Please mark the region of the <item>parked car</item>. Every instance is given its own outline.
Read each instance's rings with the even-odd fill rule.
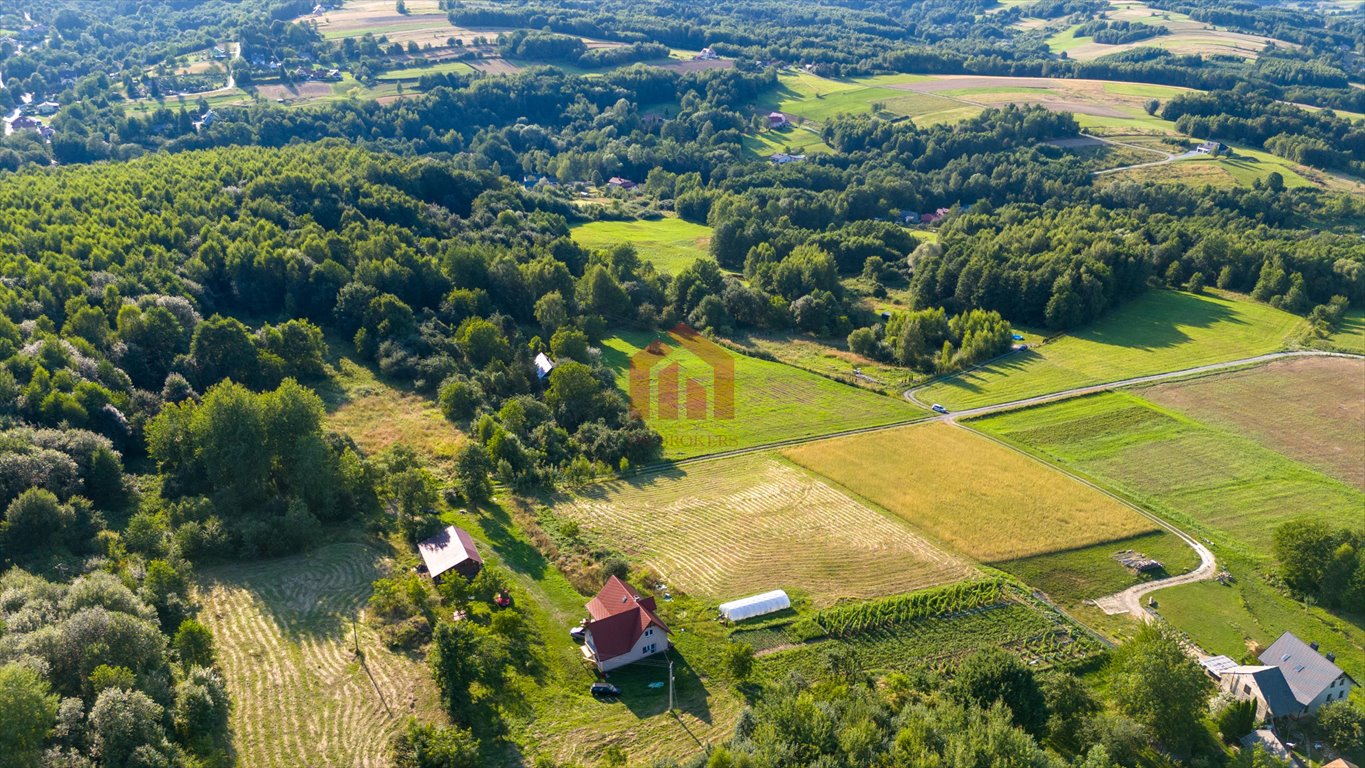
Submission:
[[[599,682],[592,684],[590,691],[593,696],[599,698],[618,697],[621,693],[619,688],[611,684]]]
[[[942,414],[947,414],[948,410],[943,406],[939,404],[933,404],[931,408],[933,411]]]
[[[585,629],[581,626],[574,626],[569,631],[570,636],[576,643],[583,643],[585,640]]]

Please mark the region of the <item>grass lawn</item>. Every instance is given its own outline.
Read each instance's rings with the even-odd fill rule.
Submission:
[[[1229,551],[1254,559],[1267,559],[1275,526],[1292,518],[1314,516],[1342,524],[1354,519],[1364,523],[1365,493],[1272,450],[1242,434],[1209,426],[1152,404],[1129,392],[1110,392],[977,419],[971,425],[1020,444],[1112,488]]]
[[[899,519],[868,507],[811,474],[768,453],[755,453],[703,462],[590,487],[553,505],[553,515],[576,521],[592,539],[656,570],[671,587],[711,603],[780,588],[821,608],[843,598],[871,598],[959,580],[973,574],[970,565],[926,542]]]
[[[682,458],[859,428],[903,422],[923,416],[925,412],[900,398],[886,397],[783,364],[727,351],[734,363],[733,418],[714,418],[714,409],[708,409],[708,418],[660,418],[656,405],[658,382],[652,383],[647,422],[663,436],[665,458]],[[648,356],[647,363],[655,373],[678,361],[683,378],[698,382],[705,391],[708,402],[713,399],[711,371],[703,361],[684,349],[670,337],[651,333],[627,332],[606,340],[602,346],[604,362],[617,372],[619,386],[628,391],[630,358],[655,339],[661,339],[669,351],[664,357]]]
[[[1148,400],[1196,419],[1252,438],[1278,452],[1312,466],[1359,489],[1365,491],[1365,360],[1344,358],[1292,358],[1220,375],[1142,388],[1140,394]]]
[[[410,714],[434,723],[443,719],[435,684],[423,659],[390,652],[366,623],[356,621],[385,555],[375,546],[358,543],[334,543],[294,557],[204,568],[197,588],[203,607],[200,617],[212,630],[233,706],[230,721],[235,755],[242,765],[288,768],[295,766],[387,766],[388,740]],[[353,631],[364,656],[353,655]]]
[[[1290,338],[1303,327],[1303,321],[1294,315],[1248,300],[1212,295],[1197,295],[1166,290],[1150,290],[1088,326],[1038,347],[1009,355],[997,363],[940,380],[915,393],[922,402],[941,403],[953,410],[1018,400],[1079,387],[1254,356],[1282,349]]]
[[[705,225],[692,223],[679,218],[668,217],[654,220],[602,221],[591,222],[573,226],[571,233],[575,241],[589,249],[604,249],[622,243],[633,245],[642,259],[651,263],[661,272],[675,274],[701,257],[708,255],[711,229]]]
[[[777,130],[767,130],[755,135],[744,135],[741,140],[744,148],[756,156],[766,158],[775,153],[782,152],[789,154],[830,154],[834,150],[826,144],[815,129],[809,126],[803,126]]]
[[[1232,571],[1239,581],[1226,587],[1214,581],[1179,586],[1156,593],[1159,613],[1190,636],[1204,650],[1241,660],[1254,650],[1258,653],[1287,630],[1307,641],[1320,643],[1322,651],[1336,653],[1336,664],[1358,681],[1365,672],[1365,616],[1351,621],[1291,600],[1252,575],[1241,573],[1234,564]]]
[[[325,428],[349,435],[367,454],[375,455],[401,441],[427,458],[449,469],[459,448],[463,446],[467,438],[442,415],[435,402],[421,395],[399,389],[381,379],[376,373],[347,354],[336,352],[350,344],[332,338],[331,379],[317,390],[327,406]]]
[[[1339,329],[1326,339],[1315,344],[1324,348],[1359,354],[1365,354],[1365,310],[1357,310],[1348,311]]]
[[[1117,540],[1158,529],[1155,523],[1113,498],[1054,471],[1042,463],[963,428],[937,422],[894,430],[813,442],[786,449],[783,455],[899,516],[929,536],[978,561],[990,564]]]
[[[1108,595],[1154,578],[1185,573],[1197,567],[1199,558],[1192,548],[1177,536],[1164,530],[1158,530],[1119,541],[998,563],[993,566],[1011,574],[1045,593],[1053,600],[1070,609],[1080,605],[1082,601]],[[1164,574],[1135,574],[1117,562],[1115,554],[1124,550],[1132,550],[1163,562]]]

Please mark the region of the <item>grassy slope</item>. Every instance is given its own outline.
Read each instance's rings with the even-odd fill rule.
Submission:
[[[1068,609],[1074,609],[1083,601],[1114,593],[1155,577],[1143,574],[1135,575],[1117,562],[1114,556],[1118,551],[1130,549],[1163,562],[1165,574],[1175,575],[1193,570],[1199,563],[1198,555],[1178,537],[1166,531],[1155,531],[1124,540],[999,563],[994,566],[1041,590]]]
[[[798,445],[783,452],[788,458],[830,479],[909,521],[913,526],[980,562],[993,563],[1121,539],[1156,529],[1155,523],[1098,491],[1064,477],[1039,462],[958,427],[935,423]]]
[[[923,411],[901,399],[875,394],[779,363],[732,353],[735,362],[734,419],[676,420],[649,418],[650,425],[664,436],[666,458],[680,458],[851,429],[907,421],[923,415]],[[626,390],[631,356],[657,336],[631,331],[606,340],[602,346],[605,363],[617,371],[619,385]],[[674,351],[667,359],[682,362],[684,376],[710,384],[710,370],[686,351]],[[664,360],[651,359],[655,371],[663,367]]]
[[[1319,344],[1325,348],[1365,355],[1365,310],[1356,309],[1347,313],[1340,329]]]
[[[234,749],[241,765],[288,768],[300,765],[329,766],[387,766],[387,741],[410,713],[432,722],[443,718],[433,681],[422,659],[390,652],[363,621],[353,624],[370,592],[371,581],[380,575],[381,550],[360,543],[333,543],[300,556],[207,568],[201,572],[199,591],[204,607],[200,617],[212,628],[233,704],[231,722]],[[353,654],[353,631],[364,654],[359,659]]]
[[[1017,400],[1073,388],[1248,357],[1280,350],[1303,325],[1303,320],[1268,306],[1244,300],[1153,289],[1106,315],[1094,324],[1036,348],[1012,354],[989,366],[949,377],[918,391],[920,401],[941,403],[954,410]]]
[[[600,221],[577,225],[572,228],[572,235],[575,241],[589,249],[601,249],[624,243],[634,245],[641,258],[651,263],[662,272],[674,274],[708,253],[711,229],[707,226],[669,217],[654,220]]]

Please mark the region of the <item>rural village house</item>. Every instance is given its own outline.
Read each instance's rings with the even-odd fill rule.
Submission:
[[[667,650],[669,646],[668,629],[655,612],[656,606],[654,597],[643,597],[634,589],[616,576],[611,576],[596,596],[585,605],[591,618],[584,626],[583,654],[599,671],[606,672]]]
[[[443,575],[451,570],[469,579],[473,579],[483,567],[483,561],[468,533],[455,526],[448,526],[438,534],[422,541],[417,545],[427,572],[434,581],[439,583]]]
[[[1268,720],[1313,714],[1326,702],[1346,699],[1356,682],[1335,664],[1333,656],[1320,654],[1315,644],[1307,644],[1287,631],[1259,656],[1260,665],[1239,665],[1224,655],[1203,661],[1204,668],[1218,681],[1219,688],[1242,700],[1256,700],[1258,718]]]

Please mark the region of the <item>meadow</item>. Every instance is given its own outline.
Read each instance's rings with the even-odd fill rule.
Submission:
[[[300,766],[388,766],[387,742],[410,714],[435,722],[443,717],[434,683],[422,659],[391,653],[359,616],[373,580],[379,576],[382,553],[372,546],[356,543],[332,543],[296,557],[205,568],[201,571],[198,591],[203,607],[200,617],[213,632],[233,705],[230,722],[235,754],[242,765],[289,768]],[[363,655],[353,653],[356,641]]]
[[[1049,598],[1070,610],[1078,609],[1084,601],[1116,593],[1133,585],[1168,575],[1178,575],[1193,570],[1200,563],[1197,553],[1176,535],[1164,530],[1157,530],[1122,540],[992,564],[997,568],[1010,574],[1047,594]],[[1135,573],[1118,563],[1115,556],[1123,550],[1131,550],[1159,561],[1164,565],[1163,571],[1152,575]]]
[[[1193,19],[1187,15],[1173,11],[1157,10],[1146,4],[1135,0],[1113,0],[1105,18],[1163,27],[1169,30],[1168,34],[1118,45],[1095,43],[1091,37],[1074,37],[1074,31],[1078,25],[1071,25],[1049,37],[1047,43],[1054,53],[1065,51],[1071,59],[1087,61],[1140,47],[1155,47],[1178,54],[1231,55],[1254,59],[1272,39],[1262,36],[1242,33],[1216,27]],[[1294,47],[1292,45],[1277,41],[1278,46]]]
[[[726,351],[734,365],[733,418],[715,418],[714,403],[707,412],[708,418],[661,418],[657,408],[657,382],[652,383],[646,421],[664,437],[664,456],[672,460],[861,428],[908,422],[924,416],[926,412],[901,398],[884,396],[851,386],[784,364]],[[631,357],[658,338],[669,348],[664,356],[647,355],[643,362],[655,373],[678,361],[683,378],[700,382],[708,400],[715,398],[711,390],[712,374],[707,365],[668,336],[630,331],[605,340],[601,347],[604,362],[616,372],[621,389],[627,392]]]
[[[475,71],[473,67],[462,61],[447,61],[422,66],[393,70],[380,74],[377,79],[382,82],[397,81],[415,81],[424,76],[438,74],[468,74]]]
[[[427,459],[447,468],[453,465],[454,457],[468,439],[443,416],[435,402],[421,395],[399,389],[381,379],[376,373],[350,356],[334,354],[331,364],[332,375],[318,390],[327,407],[324,424],[327,429],[347,435],[368,455],[376,455],[401,442]],[[345,346],[345,342],[333,340],[331,349],[336,350]]]
[[[1303,328],[1303,320],[1289,313],[1229,295],[1197,295],[1166,290],[1149,290],[1088,326],[1032,349],[1013,353],[992,364],[941,379],[915,392],[921,402],[941,403],[954,410],[1004,403],[1076,388],[1250,357],[1280,350]]]
[[[591,486],[553,505],[554,516],[577,522],[589,537],[658,572],[672,588],[703,600],[717,602],[773,589],[785,589],[819,607],[847,598],[871,598],[959,580],[974,572],[969,564],[925,541],[900,520],[873,509],[797,467],[769,453],[755,453],[698,463]]]
[[[1316,345],[1329,349],[1357,354],[1365,355],[1365,310],[1356,310],[1349,311],[1344,318],[1340,328],[1323,340],[1319,341]]]
[[[1365,491],[1365,376],[1365,359],[1315,357],[1277,360],[1261,366],[1208,377],[1151,386],[1137,391],[1143,398],[1207,424],[1255,439],[1269,448]]]
[[[662,273],[676,274],[698,259],[708,255],[711,231],[709,227],[672,217],[649,220],[598,221],[575,225],[570,232],[576,242],[589,249],[604,249],[620,244],[629,244],[635,247],[641,259],[651,263]]]
[[[1338,523],[1360,518],[1365,504],[1365,493],[1274,451],[1240,433],[1209,426],[1125,392],[1109,392],[972,420],[972,426],[1022,445],[1083,476],[1090,477],[1229,552],[1252,559],[1267,559],[1275,526],[1291,518],[1314,517]]]
[[[809,443],[783,450],[785,457],[893,513],[933,539],[982,563],[997,563],[1042,554],[1120,540],[1158,529],[1155,523],[1119,501],[1059,473],[1036,460],[965,429],[939,422]]]
[[[834,116],[843,114],[872,113],[890,119],[909,117],[922,125],[959,121],[980,112],[980,107],[956,100],[902,89],[905,84],[930,80],[921,76],[906,75],[844,80],[828,79],[804,72],[780,74],[780,88],[765,97],[762,103],[765,109],[778,110],[806,121],[821,123]],[[796,132],[789,129],[778,133],[782,135]]]

